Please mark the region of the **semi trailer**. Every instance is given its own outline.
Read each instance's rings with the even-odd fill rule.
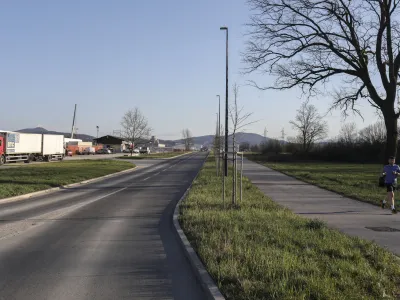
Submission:
[[[23,161],[26,163],[33,161],[41,161],[62,160],[64,157],[64,135],[40,134],[23,133],[7,131],[0,131],[0,165],[11,162]]]

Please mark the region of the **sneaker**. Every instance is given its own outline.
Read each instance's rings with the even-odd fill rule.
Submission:
[[[392,208],[392,212],[393,214],[397,214],[397,212],[396,208]]]
[[[386,202],[387,201],[383,200],[381,202],[381,208],[384,209],[386,204]]]

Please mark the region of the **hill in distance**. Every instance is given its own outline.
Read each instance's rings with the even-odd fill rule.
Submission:
[[[236,134],[236,138],[238,143],[247,142],[251,145],[257,145],[266,140],[262,135],[252,133],[240,132]],[[47,129],[40,127],[36,127],[34,128],[28,128],[17,130],[17,132],[26,133],[49,134],[55,134],[64,135],[65,138],[70,138],[70,133],[61,132],[45,130]],[[201,136],[193,137],[193,143],[195,144],[207,146],[208,145],[213,145],[214,135],[207,135]],[[86,142],[92,141],[95,137],[90,135],[84,134],[76,134],[73,138],[81,139]],[[184,140],[181,139],[177,140],[159,140],[160,142],[169,146],[173,146],[177,144],[182,144]],[[229,139],[229,143],[233,142],[232,141],[232,137],[230,135]]]
[[[236,139],[239,144],[245,142],[249,143],[251,145],[258,145],[262,142],[266,140],[263,136],[253,133],[240,132],[236,133]],[[214,136],[215,135],[207,135],[203,136],[193,137],[193,143],[196,144],[205,145],[203,146],[211,145],[213,144]],[[179,143],[183,143],[183,140],[177,140],[173,142]],[[232,138],[233,137],[229,136],[228,141],[230,143],[232,142]]]
[[[36,127],[34,128],[29,128],[18,130],[17,131],[17,132],[26,133],[46,134],[64,135],[65,138],[70,138],[72,134],[61,132],[45,130],[47,129],[40,127]],[[89,135],[83,134],[75,134],[73,138],[80,139],[85,142],[92,142],[95,137]]]

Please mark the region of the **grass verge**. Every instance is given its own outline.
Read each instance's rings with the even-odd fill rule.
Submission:
[[[247,158],[283,173],[301,180],[355,199],[374,204],[379,206],[381,201],[386,195],[386,189],[378,186],[378,178],[382,171],[382,165],[378,164],[361,164],[329,163],[320,162],[310,163],[294,162],[286,163],[275,163],[263,161],[262,156],[252,155]]]
[[[163,153],[145,154],[141,154],[137,156],[130,156],[130,154],[125,155],[127,156],[118,157],[118,159],[130,159],[134,160],[147,159],[157,159],[172,158],[183,154],[185,153],[179,152],[166,152],[168,153]],[[188,153],[190,152],[185,152]]]
[[[244,178],[244,197],[238,208],[223,209],[221,197],[221,179],[215,176],[215,164],[210,157],[194,183],[186,200],[182,203],[180,219],[183,230],[201,258],[223,294],[229,299],[360,299],[395,299],[400,296],[400,264],[395,256],[372,242],[351,237],[329,228],[322,221],[303,218],[278,205],[267,197],[246,178]],[[231,181],[228,177],[227,190],[231,190]]]
[[[46,189],[74,183],[114,173],[132,168],[134,165],[129,162],[110,160],[78,160],[76,161],[69,161],[50,163],[46,163],[21,167],[2,169],[0,167],[0,199],[10,197],[21,195]]]

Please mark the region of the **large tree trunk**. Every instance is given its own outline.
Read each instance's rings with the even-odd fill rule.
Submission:
[[[396,157],[397,153],[398,129],[397,125],[398,123],[398,119],[394,112],[395,111],[387,112],[383,112],[387,132],[386,139],[385,152],[384,163],[387,164],[388,159],[391,155]]]

